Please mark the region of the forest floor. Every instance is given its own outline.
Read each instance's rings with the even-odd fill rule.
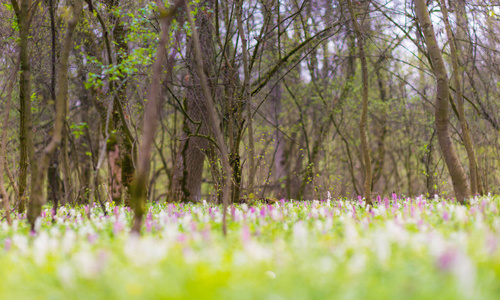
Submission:
[[[322,201],[287,201],[251,206],[240,204],[230,207],[228,215],[228,236],[224,238],[221,231],[221,207],[210,204],[187,205],[177,204],[157,204],[150,206],[141,237],[132,236],[129,229],[133,213],[127,208],[107,204],[107,216],[100,207],[92,208],[89,220],[87,206],[77,208],[61,207],[53,224],[50,206],[44,209],[37,234],[30,233],[25,219],[21,215],[15,218],[10,228],[4,219],[0,225],[0,299],[224,299],[500,299],[500,196],[476,198],[464,207],[448,200],[416,198],[398,199],[378,199],[373,210],[367,211],[361,202],[331,199]]]

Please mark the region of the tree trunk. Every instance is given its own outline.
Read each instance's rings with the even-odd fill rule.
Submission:
[[[114,193],[113,199],[117,203],[123,203],[128,206],[130,198],[130,186],[134,178],[135,170],[133,159],[133,147],[131,137],[128,136],[128,129],[125,120],[122,120],[121,112],[127,103],[127,83],[124,75],[118,77],[121,87],[116,93],[116,102],[113,111],[113,123],[116,128],[115,140],[118,148],[110,149],[112,152],[107,155],[115,158],[114,171],[113,176],[117,176],[112,179],[113,185],[112,189]],[[116,64],[120,65],[128,54],[128,45],[125,39],[127,33],[121,19],[111,12],[111,23],[113,23],[113,38],[115,42],[116,56]],[[121,5],[121,0],[108,0],[108,5],[112,11]]]
[[[349,10],[353,23],[354,30],[356,34],[358,42],[358,49],[361,63],[362,73],[362,80],[363,84],[362,89],[362,109],[360,122],[359,122],[364,164],[365,170],[364,192],[366,204],[368,205],[372,205],[371,185],[372,181],[372,169],[371,164],[370,151],[366,129],[367,125],[368,105],[368,71],[366,57],[364,47],[364,38],[357,20],[351,0],[347,0]]]
[[[243,0],[238,0],[238,8],[237,19],[239,36],[242,42],[242,55],[244,75],[243,92],[242,100],[245,105],[247,110],[248,136],[248,175],[247,196],[248,200],[254,197],[253,193],[255,173],[254,133],[253,128],[252,108],[251,104],[252,104],[250,92],[250,74],[248,57],[247,42],[243,25]]]
[[[455,91],[455,102],[457,105],[459,119],[462,131],[463,139],[469,161],[470,187],[472,196],[475,196],[478,192],[477,165],[476,158],[469,126],[466,119],[464,105],[464,101],[461,82],[462,76],[464,72],[460,70],[459,60],[461,60],[462,54],[465,49],[462,41],[461,46],[457,48],[457,44],[450,26],[446,4],[446,0],[442,0],[441,4],[441,8],[450,47],[450,54],[452,62]],[[462,32],[459,38],[463,38],[466,36],[462,29],[457,32]],[[464,18],[459,13],[457,18]],[[462,60],[462,67],[464,61]]]
[[[219,116],[214,103],[206,75],[204,71],[204,66],[201,45],[197,31],[188,3],[184,3],[187,18],[191,26],[195,57],[196,59],[196,70],[199,75],[205,101],[208,112],[209,122],[211,130],[215,138],[219,152],[225,178],[223,190],[223,222],[222,226],[223,234],[227,236],[227,228],[226,224],[227,212],[227,208],[229,203],[231,187],[232,172],[228,150],[223,137],[220,127],[221,122],[220,121]]]
[[[434,31],[425,0],[415,0],[414,4],[419,23],[424,35],[428,50],[433,66],[433,72],[436,78],[437,86],[437,90],[435,104],[435,123],[439,144],[452,181],[456,198],[461,203],[465,203],[466,198],[470,197],[470,190],[465,172],[454,147],[449,129],[449,82],[443,58],[435,36]]]
[[[162,1],[158,0],[156,2],[158,6],[160,14],[161,32],[160,40],[158,45],[155,59],[153,65],[153,73],[147,96],[148,100],[146,106],[144,115],[143,138],[141,145],[140,157],[138,167],[138,172],[132,190],[132,203],[134,207],[134,218],[132,228],[132,233],[140,234],[143,216],[145,209],[145,201],[147,198],[146,184],[147,185],[150,166],[151,150],[154,140],[155,133],[157,125],[158,113],[160,105],[160,83],[163,63],[166,56],[166,47],[168,40],[169,29],[171,21],[180,5],[185,0],[179,0],[168,12]]]
[[[62,47],[60,64],[57,95],[56,96],[56,115],[52,138],[48,145],[43,149],[37,169],[32,167],[32,189],[31,198],[29,203],[28,216],[28,220],[31,226],[31,230],[35,230],[35,224],[36,220],[40,215],[42,206],[44,202],[43,195],[43,185],[47,172],[51,155],[61,142],[65,120],[64,119],[68,94],[68,73],[69,55],[72,48],[72,37],[81,14],[82,6],[81,0],[76,0],[74,4],[73,17],[69,20],[63,47]]]
[[[20,150],[19,171],[19,181],[18,186],[19,200],[18,213],[24,213],[26,205],[26,192],[27,180],[28,160],[34,153],[32,137],[31,110],[31,67],[29,55],[28,41],[30,24],[30,14],[31,0],[20,1],[21,6],[19,8],[17,0],[10,0],[14,8],[19,26],[19,44],[20,66],[21,70],[20,75],[19,91],[20,113],[19,152]]]
[[[0,142],[1,143],[0,147],[0,192],[3,199],[3,206],[5,213],[5,217],[9,225],[11,225],[10,210],[10,201],[9,196],[6,191],[4,184],[4,168],[6,164],[7,136],[8,136],[9,120],[10,113],[12,102],[12,93],[17,77],[17,73],[19,68],[20,60],[18,57],[15,65],[12,69],[11,79],[8,83],[4,111],[3,115],[2,132]]]
[[[209,126],[208,122],[209,118],[205,98],[201,86],[201,74],[197,74],[193,41],[190,41],[188,46],[187,61],[189,73],[184,79],[187,86],[185,110],[187,114],[184,124],[184,132],[175,163],[169,201],[174,201],[197,202],[201,200],[201,189],[203,169],[206,153],[209,152],[210,144],[207,138],[209,133]],[[214,60],[211,23],[209,17],[204,13],[198,13],[196,20],[196,25],[200,31],[200,41],[203,55],[204,74],[209,78],[213,78],[213,68],[212,64]],[[207,9],[211,5],[210,1],[206,1]],[[214,85],[209,83],[210,87]]]
[[[47,193],[48,199],[53,201],[54,209],[57,210],[58,202],[60,198],[60,189],[59,166],[59,152],[56,150],[51,156],[48,171],[48,178]],[[49,0],[49,9],[51,28],[51,83],[50,87],[51,95],[51,99],[55,100],[56,96],[56,68],[57,64],[56,53],[57,52],[56,45],[56,35],[57,31],[55,21],[55,15],[54,0]],[[54,100],[54,109],[56,109],[55,104]]]

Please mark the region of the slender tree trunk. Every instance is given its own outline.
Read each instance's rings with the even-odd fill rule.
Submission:
[[[113,168],[112,188],[113,198],[117,203],[125,203],[128,207],[130,198],[130,186],[133,180],[135,172],[135,167],[133,161],[133,147],[131,138],[127,134],[126,124],[119,111],[126,107],[127,97],[127,83],[123,75],[118,78],[121,83],[121,87],[116,93],[116,101],[113,113],[113,122],[117,131],[115,135],[117,147],[112,147],[115,145],[110,145],[110,153],[108,153],[114,163]],[[117,16],[111,13],[111,21],[113,24],[113,38],[115,42],[116,56],[116,64],[120,65],[127,56],[128,52],[128,46],[125,38],[127,33],[121,19]],[[117,0],[108,0],[108,5],[111,10],[118,8],[123,1]],[[121,107],[117,107],[119,103]]]
[[[29,203],[28,218],[32,230],[35,230],[35,223],[40,214],[43,203],[43,185],[46,176],[51,155],[61,142],[65,120],[64,119],[68,94],[68,75],[69,55],[72,48],[72,37],[81,14],[82,4],[81,0],[74,1],[74,9],[72,18],[68,22],[64,44],[62,48],[61,55],[58,84],[56,99],[56,115],[52,138],[48,145],[44,149],[41,155],[39,164],[37,169],[32,167],[32,189],[31,198]]]
[[[362,109],[360,122],[359,124],[365,170],[364,192],[366,204],[368,205],[372,205],[371,185],[372,181],[372,169],[371,164],[370,151],[366,129],[367,125],[368,107],[368,71],[366,57],[364,47],[364,37],[357,20],[351,0],[347,0],[349,10],[353,23],[354,30],[356,34],[358,42],[358,49],[361,63],[363,87],[362,88]]]
[[[15,65],[12,69],[11,79],[8,83],[4,110],[3,117],[0,151],[0,192],[2,196],[3,200],[5,215],[8,224],[11,225],[10,210],[10,200],[5,188],[3,178],[4,180],[4,168],[6,164],[7,137],[9,125],[9,119],[12,102],[12,93],[15,82],[16,82],[18,69],[19,69],[20,59],[18,58]]]
[[[443,58],[435,36],[434,29],[429,14],[425,0],[414,0],[416,14],[424,35],[428,50],[433,66],[433,72],[436,78],[437,85],[437,89],[435,105],[435,122],[438,139],[443,156],[452,180],[453,185],[456,198],[460,203],[465,203],[466,198],[470,197],[470,190],[465,172],[454,147],[449,129],[449,82]]]
[[[465,146],[469,162],[470,184],[471,192],[473,196],[477,194],[477,167],[474,148],[473,147],[472,139],[470,133],[470,129],[467,123],[464,107],[464,102],[461,83],[462,73],[459,69],[459,51],[456,46],[452,30],[449,22],[446,4],[446,0],[441,0],[441,9],[449,42],[453,71],[453,76],[455,88],[455,102],[457,105],[459,119],[462,130],[463,139]]]
[[[188,3],[184,3],[187,18],[191,27],[195,55],[197,71],[200,77],[201,85],[205,99],[206,104],[208,111],[209,123],[220,153],[225,179],[223,190],[223,234],[227,236],[227,225],[226,227],[227,209],[230,198],[232,171],[229,159],[229,153],[220,128],[221,123],[217,112],[203,67],[203,58],[200,45],[200,42],[195,24]]]
[[[20,116],[19,149],[20,153],[19,168],[19,181],[18,185],[19,199],[20,203],[18,209],[18,213],[24,213],[26,205],[26,196],[28,161],[34,151],[31,130],[31,72],[28,43],[30,20],[30,14],[31,0],[20,1],[20,8],[16,0],[10,0],[14,8],[19,26],[19,44],[20,66],[21,70],[19,88]]]
[[[372,190],[380,179],[383,171],[384,166],[385,146],[385,139],[388,131],[387,124],[387,114],[386,107],[385,103],[387,102],[387,81],[385,77],[381,72],[379,65],[375,65],[378,87],[379,89],[380,99],[383,105],[380,117],[380,133],[378,137],[378,142],[377,153],[375,161],[373,176],[372,181]]]
[[[243,95],[243,102],[245,103],[247,112],[248,133],[248,171],[249,169],[248,175],[247,198],[250,199],[254,197],[253,193],[255,173],[254,133],[253,132],[252,104],[250,92],[250,77],[248,57],[247,42],[243,25],[243,0],[238,0],[238,10],[237,14],[238,30],[239,35],[242,42],[242,54],[244,74]]]
[[[167,11],[161,0],[156,0],[159,9],[161,28],[161,34],[153,66],[153,73],[147,96],[148,100],[145,108],[143,130],[143,139],[140,147],[141,147],[137,176],[133,185],[132,192],[132,202],[134,209],[134,218],[132,228],[132,233],[140,234],[143,216],[145,211],[145,202],[147,198],[147,185],[150,166],[151,150],[154,140],[155,133],[157,125],[158,113],[160,106],[160,83],[163,63],[166,56],[166,47],[168,40],[169,29],[172,18],[175,16],[178,8],[182,5],[185,0],[180,0]]]
[[[48,198],[53,200],[54,205],[54,210],[58,211],[57,210],[58,203],[60,196],[60,190],[59,165],[59,152],[55,151],[51,156],[48,172],[48,179],[47,192]],[[56,96],[56,68],[57,64],[56,59],[56,32],[55,15],[54,0],[49,0],[49,9],[51,29],[51,83],[50,87],[51,93],[51,99],[55,100]],[[56,109],[55,104],[54,105],[54,109]]]
[[[186,92],[186,100],[185,107],[186,117],[184,121],[184,133],[182,137],[174,167],[172,184],[169,199],[171,201],[197,202],[201,200],[201,189],[203,170],[206,154],[212,153],[210,144],[207,138],[210,132],[208,110],[206,106],[206,102],[200,79],[201,75],[196,70],[196,59],[193,40],[191,38],[187,47],[186,61],[189,73],[185,78],[183,82],[187,85]],[[207,14],[201,13],[196,16],[196,25],[200,32],[200,42],[203,53],[204,71],[204,75],[209,78],[213,78],[213,63],[215,59],[213,52],[212,31],[210,19]],[[212,169],[217,168],[217,160],[209,155]],[[212,5],[209,0],[203,3],[208,9]],[[215,85],[210,84],[211,88]]]
[[[457,45],[449,22],[446,0],[441,0],[441,8],[450,47],[450,53],[452,62],[455,91],[455,102],[457,105],[459,119],[462,131],[463,139],[467,154],[469,163],[470,186],[472,197],[478,193],[477,166],[475,153],[469,127],[465,115],[464,102],[461,82],[462,76],[464,72],[460,70],[459,61],[463,50],[459,47],[457,50]]]

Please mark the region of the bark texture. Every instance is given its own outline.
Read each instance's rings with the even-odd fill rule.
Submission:
[[[183,4],[184,0],[180,0],[167,11],[162,1],[156,0],[160,12],[161,34],[153,66],[153,73],[147,96],[148,100],[145,108],[142,140],[137,176],[132,187],[132,203],[134,207],[134,218],[132,228],[132,232],[139,235],[142,224],[142,221],[145,210],[145,202],[147,198],[147,185],[150,166],[151,150],[154,140],[157,125],[158,113],[160,105],[160,91],[162,67],[167,54],[166,48],[168,40],[168,35],[171,21],[180,6]]]
[[[460,203],[464,203],[466,199],[470,196],[470,190],[465,172],[454,147],[449,129],[449,99],[450,95],[449,88],[449,81],[441,51],[438,45],[425,0],[415,0],[414,4],[419,23],[425,38],[427,49],[433,65],[433,72],[436,78],[437,88],[435,104],[435,123],[438,140],[446,165],[450,174],[456,198]]]
[[[209,134],[209,119],[205,96],[202,91],[200,75],[196,69],[196,60],[193,41],[191,40],[188,47],[187,62],[189,73],[184,79],[184,83],[187,87],[185,110],[187,114],[184,123],[184,131],[179,148],[175,163],[169,201],[197,202],[201,200],[201,188],[204,162],[206,154],[210,147],[209,141],[207,138]],[[213,52],[212,31],[212,25],[209,17],[206,13],[199,11],[195,22],[199,32],[203,63],[203,75],[207,77],[211,88],[210,78],[213,78],[213,68],[212,64],[214,60]],[[203,3],[209,9],[212,5],[211,1],[207,1]]]
[[[463,139],[467,154],[469,163],[469,173],[470,187],[472,195],[476,195],[478,190],[477,177],[477,164],[472,140],[468,123],[465,114],[464,101],[461,81],[462,77],[462,73],[459,64],[459,59],[461,56],[460,48],[457,49],[454,36],[449,22],[446,4],[446,0],[442,0],[441,5],[441,9],[449,42],[453,71],[453,81],[455,89],[455,102],[457,106],[459,120],[461,126]]]
[[[35,230],[35,224],[36,220],[40,215],[42,206],[44,202],[43,193],[43,186],[47,172],[51,155],[59,145],[62,139],[63,129],[65,120],[64,119],[68,94],[68,69],[69,55],[72,48],[72,38],[77,24],[80,18],[82,9],[82,4],[81,0],[75,0],[74,5],[73,16],[68,22],[64,44],[61,51],[61,57],[58,75],[58,87],[56,97],[56,115],[52,138],[48,145],[43,149],[37,169],[33,167],[34,163],[32,161],[32,189],[31,198],[29,203],[28,218],[32,230]]]
[[[371,164],[370,151],[366,129],[367,125],[368,109],[368,90],[369,86],[368,77],[368,70],[364,46],[364,37],[357,20],[351,0],[347,0],[349,10],[353,23],[354,30],[357,37],[357,42],[362,72],[362,107],[361,118],[359,123],[363,158],[365,171],[364,190],[364,194],[367,205],[373,205],[371,195],[372,173],[372,168]]]

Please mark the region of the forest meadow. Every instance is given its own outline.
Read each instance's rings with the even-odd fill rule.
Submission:
[[[500,299],[500,2],[491,0],[18,0],[0,0],[0,299]]]

